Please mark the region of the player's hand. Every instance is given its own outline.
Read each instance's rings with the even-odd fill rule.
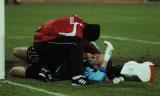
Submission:
[[[95,67],[93,68],[98,68],[100,64],[99,61],[99,56],[98,55],[94,55],[90,53],[87,53],[87,60]]]

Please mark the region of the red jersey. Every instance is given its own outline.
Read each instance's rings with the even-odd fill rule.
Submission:
[[[67,17],[63,17],[55,19],[50,20],[39,27],[36,31],[34,35],[34,43],[38,43],[50,40],[55,39],[62,36],[76,36],[80,38],[82,38],[83,33],[83,29],[85,24],[80,17],[76,16],[71,17],[69,16],[65,16]]]

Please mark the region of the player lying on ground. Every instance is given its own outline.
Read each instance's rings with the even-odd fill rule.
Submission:
[[[87,49],[91,49],[89,50],[85,50],[84,54],[84,60],[83,64],[85,65],[85,69],[84,74],[89,80],[97,81],[101,81],[106,80],[106,75],[110,81],[111,80],[116,77],[122,76],[125,77],[125,80],[138,80],[136,77],[136,79],[134,78],[125,76],[125,75],[130,74],[131,76],[134,75],[138,75],[141,81],[145,82],[150,80],[150,78],[153,79],[153,75],[151,76],[151,71],[148,72],[148,70],[146,64],[152,64],[148,62],[147,62],[140,64],[139,64],[136,62],[131,61],[124,64],[124,67],[121,65],[112,66],[112,63],[110,59],[111,55],[112,55],[113,47],[110,42],[106,41],[104,43],[106,46],[107,44],[104,56],[103,55],[99,53],[98,49],[100,49],[94,44],[96,43],[89,43],[85,45],[88,45],[84,48]],[[39,58],[37,53],[36,52],[33,47],[27,48],[29,47],[18,47],[13,49],[13,54],[17,57],[31,64],[36,64],[34,63],[39,62]],[[30,65],[29,65],[25,67],[23,66],[18,66],[14,67],[10,70],[10,74],[13,76],[24,77],[28,77],[28,73],[33,73],[32,70],[28,70]],[[63,64],[56,68],[58,69],[54,72],[51,73],[54,74],[53,78],[57,80],[64,80],[69,79],[69,77],[70,73],[68,72],[67,71]],[[131,71],[133,71],[138,69],[140,71],[133,74],[134,73],[126,73],[127,71],[127,67],[125,66],[129,66],[130,69],[135,69]],[[141,74],[144,73],[143,76],[139,76],[139,74]],[[104,61],[103,58],[103,57],[105,57]],[[35,70],[35,72],[37,71],[39,70]],[[147,74],[146,73],[144,72],[147,72]],[[108,65],[107,63],[108,61]],[[107,68],[106,66],[107,64]],[[122,73],[121,71],[122,69]],[[94,54],[95,53],[97,54]]]
[[[113,46],[107,41],[105,41],[106,48],[105,55],[105,60],[103,60],[104,56],[100,53],[99,48],[93,43],[88,42],[84,43],[84,58],[83,63],[85,68],[84,75],[90,80],[97,81],[101,81],[105,79],[105,71],[107,63],[107,62],[111,63],[110,58],[112,54],[113,48]],[[39,69],[32,67],[35,64],[39,63],[40,59],[37,53],[34,48],[34,47],[18,47],[13,49],[13,54],[17,57],[21,59],[30,64],[31,65],[22,66],[18,66],[14,67],[10,70],[10,74],[13,76],[23,77],[27,77],[37,79],[37,75],[36,77],[30,76],[31,75],[37,73],[38,70],[39,72]],[[63,64],[62,64],[56,68],[54,69],[57,71],[50,72],[53,74],[51,74],[54,79],[61,79],[59,80],[69,79],[70,77],[70,70],[66,70],[70,68],[65,68],[68,67]],[[50,81],[48,80],[50,79],[46,78],[47,81]]]
[[[116,65],[112,66],[112,63],[110,59],[112,55],[113,47],[111,43],[107,41],[104,41],[104,43],[106,46],[106,48],[104,56],[104,62],[100,62],[103,64],[99,64],[101,66],[94,68],[96,67],[85,67],[85,69],[86,69],[84,73],[86,77],[90,80],[99,81],[105,80],[105,73],[109,80],[112,80],[113,78],[113,83],[117,83],[116,84],[122,81],[124,82],[124,80],[127,81],[140,81],[144,82],[153,81],[154,79],[154,65],[153,63],[148,61],[144,62],[129,61],[124,64]],[[90,62],[90,65],[95,65],[98,63],[95,63],[97,60],[99,63],[98,59],[95,59],[96,57],[96,55],[94,59],[94,54],[88,61],[94,61],[95,62]]]

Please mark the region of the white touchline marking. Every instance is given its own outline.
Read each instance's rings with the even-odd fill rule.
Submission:
[[[160,45],[160,42],[148,41],[142,40],[132,39],[120,37],[108,36],[101,36],[100,38],[106,39],[107,38],[112,39],[125,41],[129,41],[141,43],[150,44]]]
[[[19,83],[14,82],[7,80],[1,82],[6,83],[13,85],[26,88],[27,89],[29,89],[41,92],[49,95],[56,96],[68,96],[60,93],[54,92],[50,92],[44,89],[34,87],[30,85],[27,85]]]

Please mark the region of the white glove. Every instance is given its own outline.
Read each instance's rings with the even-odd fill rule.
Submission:
[[[104,45],[106,45],[106,48],[104,56],[104,59],[107,63],[109,61],[112,55],[114,49],[111,43],[107,41],[104,41]]]

